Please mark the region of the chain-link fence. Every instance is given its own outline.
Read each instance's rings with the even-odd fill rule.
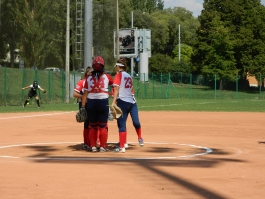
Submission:
[[[37,81],[40,86],[47,91],[45,94],[38,90],[38,95],[42,103],[56,103],[63,102],[65,98],[65,71],[58,72],[54,72],[41,70],[21,69],[13,69],[3,67],[5,68],[0,68],[0,105],[20,105],[24,102],[27,97],[29,89],[22,90],[23,87],[33,84],[33,81]],[[35,99],[31,101],[35,104]]]
[[[260,76],[256,82],[257,83],[255,87],[250,87],[247,80],[241,80],[236,75],[234,81],[228,80],[224,78],[218,78],[215,74],[211,77],[207,76],[177,73],[171,74],[152,74],[141,74],[137,77],[133,78],[134,89],[136,98],[141,99],[165,99],[169,98],[184,99],[244,99],[253,100],[264,99],[264,86],[263,82],[264,77]],[[42,103],[60,103],[64,102],[66,97],[65,94],[65,71],[56,72],[40,70],[20,69],[14,69],[3,67],[0,70],[0,105],[22,105],[27,97],[28,91],[21,88],[32,84],[35,79],[40,86],[47,91],[44,95],[41,91],[38,93]],[[69,76],[70,88],[70,97],[73,101],[72,94],[77,82],[83,77],[84,73],[71,72]],[[35,99],[31,101],[34,103]]]
[[[253,87],[250,87],[247,78],[241,79],[236,75],[233,80],[229,80],[226,78],[221,78],[216,75],[210,76],[187,74],[180,73],[164,74],[154,74],[152,73],[147,76],[146,74],[142,74],[134,80],[135,94],[137,98],[146,99],[171,98],[199,99],[264,99],[264,85],[263,81],[264,77],[260,76]]]

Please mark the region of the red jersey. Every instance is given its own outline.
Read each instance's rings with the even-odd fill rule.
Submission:
[[[76,92],[82,95],[83,95],[84,91],[84,87],[85,79],[82,79],[78,81],[75,89],[73,90]],[[77,99],[79,100],[80,103],[81,101],[81,99]]]

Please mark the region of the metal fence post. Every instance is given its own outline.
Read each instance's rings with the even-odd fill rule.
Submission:
[[[137,82],[137,96],[136,96],[138,99],[139,95],[139,82],[141,77],[141,73],[139,71],[139,75],[138,78],[139,78]]]
[[[7,82],[6,75],[6,66],[4,69],[4,105],[6,105],[6,96],[7,98],[6,94],[7,96],[6,91],[6,87],[7,85],[6,80]]]
[[[214,76],[214,99],[216,99],[216,73]]]
[[[154,80],[154,74],[152,72],[152,78],[153,92],[153,99],[155,99],[155,93]]]
[[[236,75],[236,99],[238,99],[238,75]]]
[[[168,75],[168,83],[166,93],[166,98],[169,98],[170,84],[170,72]]]
[[[260,81],[259,86],[259,99],[261,99],[261,94],[262,80],[262,75],[260,73],[260,78],[258,79],[260,79],[259,83]]]
[[[160,98],[163,98],[162,93],[163,90],[162,85],[163,87],[162,76],[163,76],[161,72],[160,77],[160,85],[161,87]]]
[[[51,102],[51,73],[49,72],[51,72],[49,69],[48,74],[48,94],[50,102]]]
[[[144,97],[146,100],[146,91],[147,93],[146,84],[146,73],[142,73],[144,74]]]
[[[64,102],[65,96],[65,79],[66,77],[64,70],[62,70],[62,102]],[[70,75],[67,76],[68,78],[69,76]]]
[[[192,99],[192,74],[190,74],[190,99]]]

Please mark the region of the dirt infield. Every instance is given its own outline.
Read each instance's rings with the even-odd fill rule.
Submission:
[[[264,123],[265,113],[181,112],[140,112],[145,147],[140,147],[137,142],[137,138],[130,120],[128,122],[128,135],[129,149],[124,153],[92,153],[81,150],[83,124],[75,123],[75,112],[55,112],[49,113],[37,112],[35,113],[0,114],[0,199],[15,198],[32,199],[61,198],[65,199],[70,198],[76,199],[83,198],[103,198],[128,199],[133,198],[144,199],[148,198],[157,199],[199,199],[203,198],[218,199],[250,199],[263,199],[265,195],[265,127]],[[109,124],[109,148],[112,149],[114,143],[118,141],[116,122],[112,120]]]

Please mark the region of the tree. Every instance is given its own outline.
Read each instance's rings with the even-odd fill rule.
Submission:
[[[201,65],[201,72],[213,78],[217,74],[217,79],[221,80],[222,78],[226,78],[231,81],[235,80],[235,76],[237,75],[239,71],[236,67],[236,62],[234,56],[234,50],[233,52],[234,42],[229,35],[229,29],[224,27],[224,23],[220,21],[220,17],[216,13],[211,22],[210,20],[207,24],[206,23],[204,29],[202,26],[198,31],[198,42],[195,46],[195,54],[196,66]],[[224,88],[223,87],[223,81],[220,81],[220,89]]]
[[[180,61],[179,58],[179,45],[175,46],[175,49],[173,50],[174,56],[173,60],[175,67],[174,71],[190,74],[193,70],[191,66],[191,58],[193,54],[193,50],[191,46],[185,44],[181,44]]]
[[[151,13],[156,10],[163,10],[164,6],[164,1],[162,0],[130,0],[131,2],[131,6],[133,9],[134,10],[140,10],[142,12]]]
[[[22,36],[18,33],[20,32],[18,24],[19,23],[17,18],[13,15],[12,10],[13,7],[15,3],[15,1],[5,0],[2,2],[1,13],[1,34],[0,39],[3,47],[1,47],[0,53],[1,57],[0,58],[5,59],[8,51],[10,52],[10,61],[11,61],[10,65],[13,69],[14,65],[15,49],[18,48],[18,41],[20,40],[20,36]]]
[[[164,53],[168,55],[173,58],[174,58],[174,56],[173,51],[176,45],[178,45],[179,41],[179,24],[181,29],[180,33],[181,41],[182,44],[186,44],[192,46],[192,45],[196,38],[196,30],[199,26],[199,24],[198,19],[197,19],[193,17],[191,12],[186,10],[185,8],[177,8],[177,7],[172,9],[170,8],[163,11],[156,11],[151,14],[152,18],[156,21],[156,26],[160,26],[165,33],[164,32],[164,37],[160,38],[163,39],[163,43],[165,43],[163,47],[160,44],[160,48],[154,48],[157,49],[163,48],[163,51],[159,51],[160,53]],[[160,31],[158,30],[153,30],[156,31]]]
[[[15,18],[17,19],[18,25],[20,29],[20,34],[24,36],[20,38],[20,53],[24,60],[25,64],[29,66],[38,65],[40,62],[39,58],[40,56],[40,51],[42,51],[44,47],[44,40],[40,40],[45,36],[42,34],[45,34],[40,26],[40,23],[38,23],[38,13],[41,13],[41,6],[40,8],[35,0],[31,1],[23,1],[19,0],[17,1],[16,1],[11,9],[14,17]],[[46,1],[43,2],[45,8]]]
[[[164,8],[164,1],[162,0],[157,0],[156,8],[159,10],[163,10]]]
[[[62,66],[64,62],[65,46],[65,16],[66,4],[64,0],[58,0],[55,2],[51,0],[45,0],[41,1],[33,0],[4,0],[3,5],[5,13],[2,19],[2,24],[5,24],[5,30],[3,31],[5,43],[9,44],[11,55],[11,61],[13,60],[12,55],[15,48],[19,48],[20,52],[19,52],[24,61],[26,67],[37,66],[44,66],[46,64],[50,66]]]
[[[44,0],[40,1],[36,0],[2,0],[2,7],[3,13],[1,13],[2,31],[0,40],[6,47],[8,43],[11,50],[19,47],[21,56],[24,60],[26,67],[30,67],[35,64],[40,69],[47,67],[59,67],[64,65],[65,58],[66,0]],[[131,28],[131,12],[134,11],[134,27],[141,29],[151,29],[151,40],[152,56],[165,54],[168,60],[175,57],[173,51],[178,43],[178,24],[181,24],[181,43],[191,46],[192,41],[196,38],[195,31],[198,20],[193,17],[191,13],[183,8],[176,8],[163,10],[164,1],[160,0],[124,0],[119,2],[119,14],[120,28]],[[114,60],[113,55],[114,36],[112,31],[116,29],[116,1],[110,0],[93,0],[93,39],[94,55],[102,55],[106,60],[107,64],[112,65]],[[74,50],[75,37],[76,33],[74,28],[76,13],[75,6],[76,1],[72,1],[71,8],[70,34],[71,50]],[[2,47],[0,55],[4,56],[6,51]],[[72,53],[70,58],[73,60],[76,54]],[[10,23],[11,20],[16,23]],[[3,30],[4,24],[6,28]]]
[[[204,9],[199,19],[201,26],[197,32],[198,40],[194,46],[195,50],[195,55],[193,59],[193,63],[196,64],[198,70],[201,70],[205,73],[216,73],[221,76],[229,77],[231,79],[236,73],[243,77],[245,76],[247,71],[251,74],[256,74],[264,71],[265,47],[265,36],[264,31],[265,29],[264,6],[261,5],[259,0],[236,0],[232,1],[226,0],[221,1],[217,0],[205,0],[204,5]]]
[[[191,61],[191,57],[193,53],[192,47],[188,45],[184,44],[179,45],[182,47],[180,49],[181,52],[180,53],[181,60],[185,62],[189,62]],[[179,53],[179,46],[178,44],[173,51],[174,55],[174,59],[172,59],[176,62],[178,61]]]
[[[114,46],[114,30],[116,30],[116,1],[110,0],[95,0],[97,1],[93,1],[93,37],[94,53],[95,57],[97,55],[104,57],[106,63],[113,63],[114,59],[113,54],[114,56],[113,44]],[[121,13],[120,13],[120,19],[122,19],[122,15],[121,14],[123,12],[122,9],[119,9]],[[120,2],[122,1],[119,2],[119,7],[121,8]],[[128,18],[126,15],[126,19]],[[130,14],[127,15],[130,16]],[[120,28],[122,28],[121,25]]]
[[[171,58],[171,57],[161,54],[157,53],[159,54],[155,54],[151,57],[149,62],[150,66],[150,71],[154,73],[169,73],[173,71],[174,71],[174,64],[172,59]]]

